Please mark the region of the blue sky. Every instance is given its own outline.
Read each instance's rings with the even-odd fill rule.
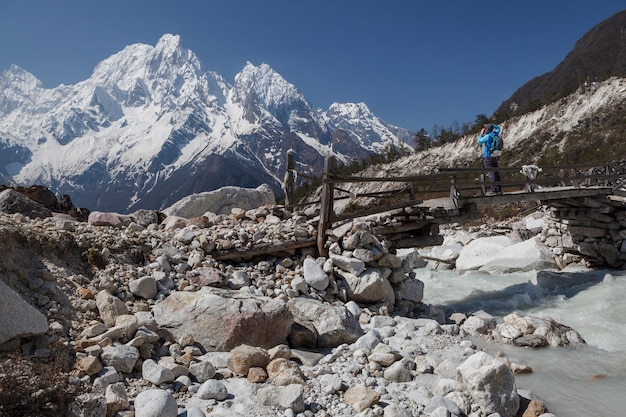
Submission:
[[[186,47],[192,50],[209,70],[216,71],[231,83],[247,61],[257,65],[267,63],[303,93],[314,106],[326,109],[332,102],[365,102],[373,112],[387,122],[413,130],[421,128],[431,131],[434,125],[449,127],[455,122],[473,122],[478,114],[489,115],[518,88],[526,82],[553,69],[574,46],[575,42],[595,25],[626,8],[622,0],[528,0],[524,1],[466,0],[430,1],[422,0],[117,0],[97,1],[75,0],[2,0],[0,7],[0,72],[15,64],[32,73],[49,88],[86,79],[99,62],[133,43],[155,44],[163,33],[179,34]]]

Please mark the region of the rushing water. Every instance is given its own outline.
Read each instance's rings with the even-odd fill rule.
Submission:
[[[528,375],[516,375],[517,388],[529,390],[537,395],[557,417],[626,417],[626,271],[595,271],[583,273],[590,279],[588,284],[563,287],[550,291],[539,288],[530,283],[535,274],[531,272],[494,275],[471,273],[460,276],[453,272],[433,271],[419,269],[416,276],[425,283],[424,302],[430,304],[468,313],[481,309],[499,318],[510,313],[540,317],[549,317],[578,331],[587,342],[586,346],[575,348],[552,347],[535,350],[500,344],[479,343],[485,350],[492,353],[501,351],[510,361],[531,366],[534,372]],[[603,279],[608,272],[615,279]]]

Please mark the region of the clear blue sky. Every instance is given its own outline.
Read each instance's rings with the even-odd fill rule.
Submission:
[[[0,72],[15,64],[32,73],[49,88],[86,79],[99,62],[133,43],[155,44],[163,33],[179,34],[184,45],[195,53],[208,69],[218,72],[230,83],[248,60],[255,65],[267,63],[303,93],[314,106],[326,109],[332,102],[365,102],[373,112],[387,122],[413,130],[423,128],[430,132],[433,126],[448,127],[454,122],[473,122],[478,114],[491,115],[499,105],[524,83],[553,69],[573,47],[576,41],[595,25],[626,8],[623,0],[535,0],[515,1],[475,0],[174,0],[2,0],[0,7]]]

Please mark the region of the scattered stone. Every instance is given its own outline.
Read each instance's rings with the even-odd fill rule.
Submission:
[[[96,297],[96,305],[100,314],[100,316],[104,322],[109,327],[113,327],[118,316],[128,314],[128,307],[119,298],[112,295],[107,290],[101,290]]]
[[[134,402],[135,408],[135,417],[177,417],[178,413],[176,401],[172,394],[167,391],[159,389],[149,389],[138,394]]]
[[[321,266],[311,258],[306,258],[303,263],[304,279],[308,285],[317,290],[325,290],[328,286],[330,281],[328,276]]]
[[[158,291],[156,281],[154,277],[150,276],[145,276],[129,282],[129,289],[132,294],[139,297],[146,299],[153,299],[156,295]]]
[[[142,369],[142,377],[148,381],[156,385],[161,384],[165,382],[171,382],[175,380],[176,376],[174,372],[166,368],[162,367],[153,360],[149,359],[143,362]]]
[[[273,407],[278,407],[284,410],[289,409],[296,413],[300,413],[304,411],[305,407],[304,400],[304,389],[302,385],[296,384],[283,386],[268,386],[260,388],[256,393],[256,397],[258,402],[263,405]]]
[[[246,345],[241,345],[231,350],[228,360],[228,366],[232,371],[246,376],[250,368],[257,367],[265,368],[268,364],[270,360],[268,352],[265,349],[258,347]]]
[[[216,400],[221,401],[225,400],[228,396],[228,392],[226,386],[221,382],[217,380],[213,379],[209,379],[202,384],[198,390],[196,394],[197,397],[204,400]]]
[[[353,407],[359,413],[372,406],[377,403],[380,399],[380,394],[370,388],[362,386],[355,386],[351,387],[345,392],[344,397],[345,402]]]
[[[123,373],[131,373],[140,355],[138,350],[131,346],[104,346],[101,357],[105,365],[110,366]]]

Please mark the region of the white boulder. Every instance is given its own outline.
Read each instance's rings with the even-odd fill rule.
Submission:
[[[230,214],[232,208],[240,208],[246,210],[257,208],[266,205],[271,205],[275,204],[275,196],[270,186],[262,183],[259,187],[252,189],[231,186],[223,187],[217,190],[193,194],[183,198],[169,207],[163,210],[165,215],[187,218],[199,217],[208,212],[216,214]]]

